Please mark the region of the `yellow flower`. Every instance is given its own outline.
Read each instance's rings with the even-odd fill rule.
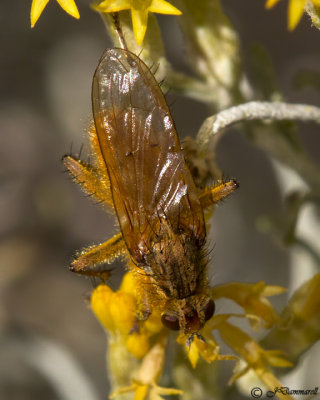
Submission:
[[[212,290],[212,296],[214,300],[224,297],[234,301],[246,311],[247,316],[254,316],[258,318],[249,318],[250,323],[254,329],[257,329],[259,324],[259,318],[264,321],[266,329],[270,329],[279,318],[271,303],[267,299],[266,297],[277,295],[286,291],[286,289],[280,286],[267,285],[261,281],[253,284],[234,282],[214,287]]]
[[[157,383],[163,371],[168,337],[168,331],[161,325],[161,311],[154,307],[152,313],[146,321],[137,321],[137,314],[141,300],[139,296],[139,285],[140,275],[131,270],[125,274],[119,289],[115,291],[105,284],[100,284],[93,292],[91,298],[91,308],[100,322],[109,333],[111,354],[113,348],[117,355],[121,347],[132,358],[126,358],[127,362],[133,363],[127,374],[127,386],[123,385],[123,379],[111,396],[115,397],[122,393],[134,393],[135,400],[160,400],[166,395],[181,394],[178,389],[159,387]],[[230,384],[252,370],[270,390],[283,386],[273,373],[272,367],[281,367],[286,368],[293,365],[283,357],[283,351],[277,350],[265,350],[257,342],[241,329],[227,321],[233,317],[247,318],[255,329],[260,319],[264,321],[265,328],[270,328],[279,322],[279,317],[267,297],[282,293],[286,290],[279,286],[266,285],[263,281],[253,284],[233,282],[227,284],[214,287],[211,292],[214,301],[224,297],[234,301],[245,310],[245,314],[219,314],[212,317],[206,324],[199,334],[194,336],[193,341],[188,340],[189,336],[181,332],[177,339],[178,343],[184,347],[192,367],[196,368],[200,358],[209,363],[222,360],[245,361],[245,367],[235,373],[231,379]],[[320,274],[291,302],[297,311],[300,304],[299,298],[307,299],[306,291],[312,293],[317,290]],[[221,339],[233,350],[235,355],[227,354],[220,354],[220,349],[212,334],[218,331]],[[313,315],[318,308],[318,301],[305,300],[310,310],[308,316]],[[293,400],[291,396],[276,395],[282,400]],[[307,307],[302,307],[302,315]]]
[[[121,337],[128,351],[135,357],[139,359],[143,358],[149,350],[150,345],[149,338],[160,333],[164,329],[161,323],[161,315],[155,310],[149,318],[143,323],[139,324],[136,317],[138,309],[136,294],[136,283],[133,273],[127,272],[124,277],[118,291],[114,292],[110,287],[105,284],[101,284],[93,290],[91,297],[91,306],[92,310],[103,327],[115,337]]]
[[[127,336],[126,341],[126,346],[128,351],[135,357],[139,359],[140,359],[146,355],[150,347],[148,335],[141,333],[134,332]]]
[[[293,0],[289,0],[288,13],[288,29],[291,30],[295,29],[295,28],[298,24],[304,12],[304,9],[309,0]],[[267,0],[265,6],[268,10],[269,9],[279,2],[279,0]],[[320,0],[310,0],[315,6],[320,6]]]
[[[271,350],[267,351],[262,349],[260,345],[255,341],[246,333],[239,328],[227,322],[228,321],[221,321],[217,328],[224,342],[228,345],[245,361],[247,365],[243,370],[236,373],[231,379],[230,383],[231,383],[242,376],[250,370],[253,370],[265,385],[272,391],[277,387],[281,387],[283,386],[274,375],[270,367],[274,367],[283,368],[292,366],[292,364],[284,358],[281,351],[277,350]],[[277,393],[277,397],[282,400],[294,400],[291,396]]]
[[[93,8],[100,12],[109,13],[118,12],[124,10],[131,10],[131,15],[134,35],[136,39],[138,45],[140,45],[144,38],[147,27],[148,15],[149,12],[164,14],[177,15],[181,15],[181,11],[166,1],[164,0],[104,0],[98,5]]]
[[[91,307],[94,313],[99,321],[104,327],[106,329],[115,330],[114,325],[109,310],[110,301],[113,294],[113,291],[106,285],[99,285],[93,292],[91,296]]]
[[[136,305],[135,298],[130,294],[121,290],[114,292],[105,284],[100,284],[93,292],[91,298],[91,307],[96,316],[105,329],[110,330],[114,332],[118,331],[123,335],[128,335],[135,323]]]
[[[215,343],[213,338],[210,334],[206,334],[204,338],[202,339],[195,337],[188,349],[186,342],[187,336],[181,333],[177,339],[178,343],[185,346],[187,353],[188,358],[193,368],[196,368],[200,355],[207,363],[211,363],[218,360],[237,360],[237,357],[230,355],[223,355],[219,354],[220,347]]]
[[[33,0],[32,2],[30,18],[31,18],[31,27],[34,27],[41,14],[49,1],[50,0]],[[74,1],[75,0],[56,0],[63,9],[65,11],[72,16],[77,19],[81,18],[80,17],[77,7]]]
[[[134,400],[164,400],[163,396],[172,395],[182,395],[183,392],[174,388],[166,388],[156,385],[162,373],[165,360],[165,357],[167,341],[164,337],[153,346],[143,359],[140,366],[136,372],[136,378],[131,380],[131,386],[123,387],[114,391],[109,397],[111,399],[118,398],[120,394],[130,393],[134,393]]]
[[[268,348],[272,348],[276,346],[282,349],[286,354],[289,360],[296,364],[301,354],[305,352],[319,339],[320,325],[319,311],[320,307],[320,272],[309,280],[303,283],[295,292],[282,312],[280,322],[266,337],[262,343]]]

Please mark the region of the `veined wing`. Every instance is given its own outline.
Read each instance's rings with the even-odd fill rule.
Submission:
[[[143,262],[144,255],[162,235],[161,224],[164,220],[173,232],[184,232],[202,243],[205,237],[205,228],[202,210],[190,172],[186,166],[172,118],[162,92],[154,77],[146,65],[134,53],[121,49],[110,49],[105,52],[96,70],[93,81],[92,96],[94,119],[101,149],[109,174],[113,199],[123,237],[132,256],[137,262]]]

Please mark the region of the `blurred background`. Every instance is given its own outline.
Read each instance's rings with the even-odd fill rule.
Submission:
[[[77,21],[66,14],[55,1],[51,0],[34,28],[30,28],[29,16],[31,1],[11,0],[0,4],[1,69],[0,112],[0,233],[0,399],[20,400],[49,399],[105,399],[109,390],[105,364],[106,337],[103,331],[88,307],[88,296],[95,283],[68,271],[68,265],[76,249],[108,239],[114,230],[114,220],[83,195],[63,170],[60,157],[71,151],[76,154],[84,143],[83,159],[86,157],[86,128],[91,117],[90,91],[93,72],[102,53],[111,44],[99,15],[91,10],[87,0],[77,0],[81,18]],[[278,244],[273,236],[257,230],[257,221],[264,215],[282,216],[284,208],[281,185],[287,185],[286,190],[303,184],[297,179],[275,173],[274,165],[265,153],[255,147],[234,129],[230,129],[220,144],[218,152],[219,165],[226,175],[237,179],[242,187],[235,195],[215,211],[209,239],[214,247],[211,273],[213,285],[234,280],[249,282],[265,281],[270,284],[292,285],[292,251]],[[293,79],[299,71],[306,68],[320,72],[319,33],[305,16],[294,33],[287,32],[287,2],[283,1],[271,11],[264,10],[264,0],[223,0],[224,7],[240,35],[245,66],[247,56],[255,43],[261,43],[268,51],[276,72],[276,79],[286,101],[319,105],[319,92],[311,88],[298,88]],[[180,136],[194,136],[209,112],[204,104],[171,94],[174,104],[172,112]],[[185,68],[183,41],[175,17],[159,17],[166,44],[168,57],[178,71]],[[299,123],[299,135],[310,156],[318,163],[320,159],[320,136],[316,125]],[[309,358],[310,388],[320,381],[311,367],[320,355],[318,347]],[[313,271],[307,262],[298,271],[298,281],[308,278]],[[114,265],[115,272],[111,284],[115,288],[124,269],[120,263]],[[318,241],[319,226],[309,227],[310,239]],[[276,301],[279,311],[286,301],[286,294]]]

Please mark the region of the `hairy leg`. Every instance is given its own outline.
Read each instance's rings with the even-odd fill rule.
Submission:
[[[231,180],[226,182],[222,181],[218,181],[218,183],[211,187],[206,188],[199,197],[200,202],[203,209],[209,208],[209,207],[214,205],[220,201],[224,199],[236,190],[239,186],[238,182],[234,180]]]
[[[67,154],[63,159],[63,163],[64,165],[73,177],[75,182],[79,184],[84,192],[96,199],[100,203],[107,206],[108,210],[113,209],[113,204],[109,179],[106,174],[102,177],[96,169],[90,165],[80,160],[78,160]]]
[[[96,246],[92,246],[81,251],[77,256],[70,266],[70,271],[90,276],[96,276],[106,280],[110,274],[110,270],[98,268],[102,264],[108,264],[110,263],[119,256],[126,253],[127,249],[121,233],[119,233],[107,241],[101,244]]]

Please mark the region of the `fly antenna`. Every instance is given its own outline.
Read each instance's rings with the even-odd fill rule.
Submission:
[[[120,23],[119,13],[115,12],[116,13],[112,13],[112,16],[114,25],[116,32],[117,33],[121,48],[127,50],[128,50],[128,48],[122,31]]]

